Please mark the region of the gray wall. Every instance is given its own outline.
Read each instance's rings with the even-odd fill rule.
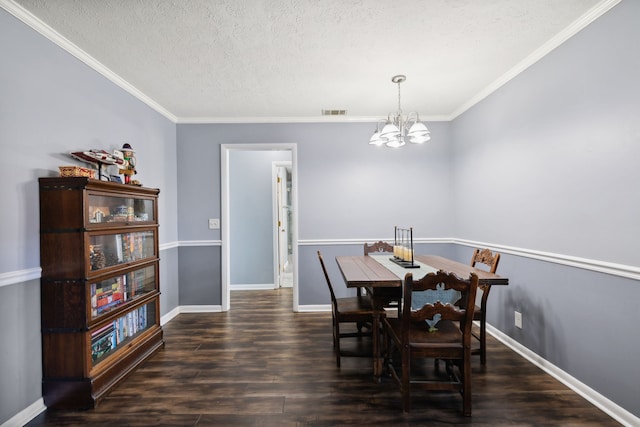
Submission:
[[[640,158],[640,57],[637,46],[640,35],[640,1],[624,1],[506,85],[453,122],[454,157],[456,164],[455,188],[456,206],[473,205],[473,210],[457,209],[456,233],[465,238],[631,265],[638,265],[640,196],[636,183],[640,182],[640,169],[637,163]]]
[[[39,275],[39,215],[37,178],[44,176],[56,176],[60,165],[80,164],[67,156],[68,152],[96,148],[114,150],[127,141],[135,148],[139,166],[137,178],[146,186],[161,188],[159,208],[160,244],[177,241],[177,218],[176,131],[173,123],[6,12],[0,8],[0,142],[3,154],[0,160],[0,198],[5,204],[0,225],[0,313],[0,369],[0,424],[41,399],[41,353],[39,280],[23,279],[25,275]],[[169,299],[162,302],[163,310],[169,311],[177,305],[177,281],[172,271],[172,256],[161,250],[161,290]]]
[[[291,151],[263,151],[231,150],[229,154],[230,250],[230,285],[269,284],[274,286],[274,232],[272,163],[276,161],[291,160]]]
[[[222,301],[221,292],[221,285],[220,262],[221,255],[219,246],[203,246],[199,247],[179,247],[179,275],[180,279],[179,298],[179,305],[183,306],[188,305],[215,305],[220,306]]]
[[[392,239],[394,225],[415,226],[420,232],[420,236],[450,236],[453,232],[453,219],[449,213],[451,204],[450,122],[435,122],[429,124],[433,137],[429,144],[422,146],[411,145],[401,150],[393,150],[367,145],[375,126],[367,123],[227,124],[178,124],[179,216],[179,237],[181,241],[221,239],[219,230],[207,230],[207,219],[220,216],[220,144],[279,143],[297,145],[299,216],[299,239],[320,239],[369,238],[373,235]]]
[[[640,167],[640,59],[637,43],[640,38],[640,1],[624,1],[478,105],[453,122],[454,155],[456,167],[454,192],[457,236],[467,239],[638,267],[640,250]],[[640,416],[640,372],[635,355],[640,354],[640,341],[636,330],[640,320],[640,287],[638,281],[519,256],[504,254],[498,271],[511,279],[508,288],[493,287],[487,318],[489,322],[550,362],[636,415]],[[513,327],[515,309],[523,313],[523,329]],[[461,251],[460,257],[467,260],[469,255]]]

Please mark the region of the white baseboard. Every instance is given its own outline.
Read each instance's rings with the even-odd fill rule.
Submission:
[[[524,346],[512,338],[487,323],[487,333],[488,333],[536,366],[540,368],[594,405],[620,423],[625,426],[640,426],[640,418],[634,415],[559,368]]]
[[[298,312],[331,312],[332,308],[331,304],[325,304],[323,305],[299,305],[298,308]]]
[[[270,284],[231,284],[230,286],[230,290],[233,291],[256,290],[272,290],[276,288],[274,284],[272,283]]]
[[[167,323],[175,317],[180,313],[180,308],[176,307],[168,313],[161,317],[160,322],[161,326],[165,325]]]
[[[12,417],[1,425],[0,427],[21,427],[25,425],[41,413],[47,409],[44,403],[43,398],[40,398],[32,404]]]
[[[222,310],[221,305],[183,305],[179,307],[179,313],[206,313],[221,312]]]

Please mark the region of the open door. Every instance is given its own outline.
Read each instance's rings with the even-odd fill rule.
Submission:
[[[292,223],[292,207],[291,162],[274,162],[273,166],[274,170],[275,187],[274,196],[275,217],[276,248],[274,252],[276,254],[275,265],[275,287],[293,287],[293,278]]]

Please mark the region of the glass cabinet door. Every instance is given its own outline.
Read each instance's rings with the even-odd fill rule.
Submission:
[[[131,197],[119,197],[88,193],[88,222],[92,224],[117,223],[142,222],[142,221],[155,222],[154,211],[154,200],[150,199]]]
[[[89,236],[89,251],[90,271],[96,271],[108,267],[140,260],[155,257],[155,234],[153,230],[111,234],[93,234]]]
[[[101,362],[118,349],[124,347],[133,339],[156,324],[156,301],[151,301],[98,328],[90,332],[91,340],[91,352],[92,366],[95,366]]]
[[[128,302],[136,299],[156,289],[156,266],[152,265],[146,267],[94,283],[90,284],[91,300],[91,318],[92,320],[117,308]]]

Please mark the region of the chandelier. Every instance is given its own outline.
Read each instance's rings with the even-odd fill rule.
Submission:
[[[424,124],[420,122],[419,115],[415,112],[409,113],[406,117],[402,115],[401,102],[400,84],[406,80],[406,76],[402,75],[396,75],[390,80],[398,85],[398,110],[395,115],[390,112],[386,121],[382,120],[377,124],[376,129],[370,140],[369,144],[378,146],[385,145],[392,148],[397,148],[405,146],[407,138],[410,143],[421,144],[430,140],[430,132]],[[379,126],[384,123],[381,131]]]

